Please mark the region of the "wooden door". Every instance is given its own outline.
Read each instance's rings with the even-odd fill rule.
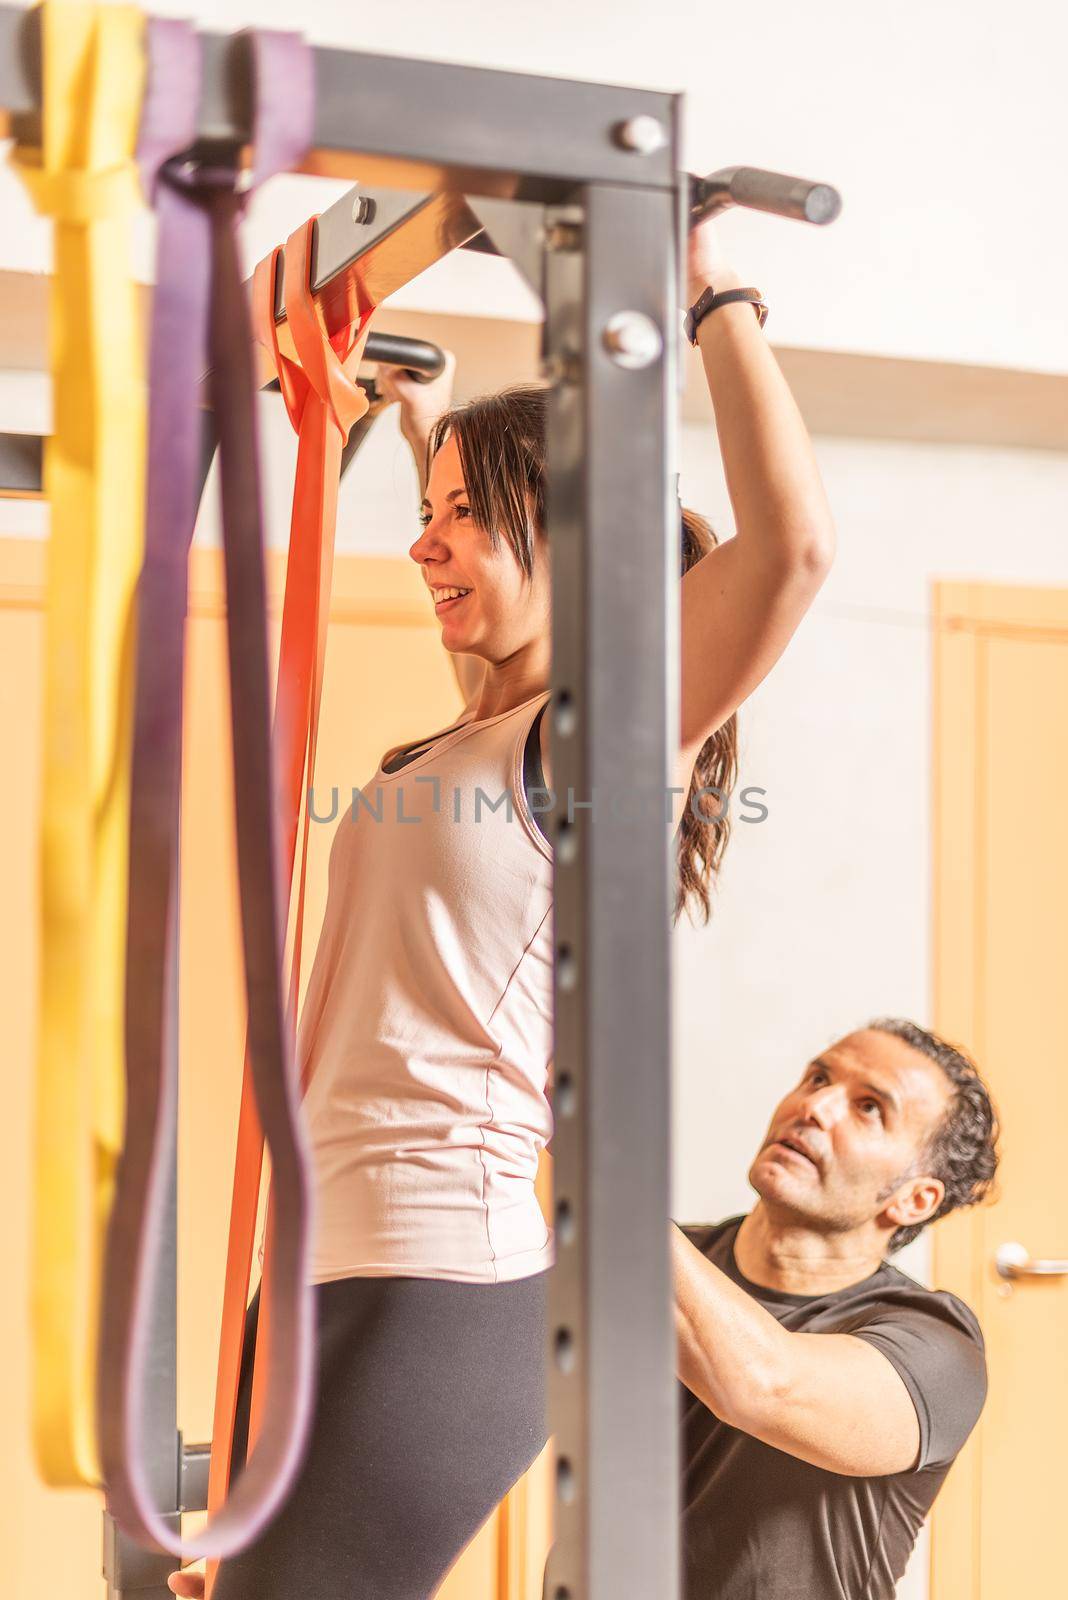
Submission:
[[[950,1217],[934,1230],[936,1282],[963,1295],[980,1317],[988,1347],[991,1393],[976,1433],[950,1475],[933,1515],[932,1600],[997,1600],[1065,1594],[1064,1509],[1068,1454],[1068,1275],[1029,1278],[1010,1285],[995,1269],[999,1247],[1018,1242],[1034,1257],[1068,1259],[1068,825],[1068,590],[947,584],[935,586],[935,1026],[973,1051],[993,1091],[1004,1126],[998,1202]]]

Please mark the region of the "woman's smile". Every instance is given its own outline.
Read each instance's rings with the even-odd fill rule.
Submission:
[[[452,609],[463,603],[469,596],[472,591],[469,590],[459,595],[439,599],[435,599],[435,611],[439,614]]]

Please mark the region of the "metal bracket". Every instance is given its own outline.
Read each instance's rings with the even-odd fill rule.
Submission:
[[[485,197],[472,197],[469,203],[473,212],[484,226],[487,235],[497,253],[510,259],[543,304],[545,299],[545,207],[534,203],[502,200]]]
[[[102,1573],[107,1586],[107,1600],[134,1600],[174,1600],[166,1578],[176,1569],[176,1559],[168,1554],[146,1550],[129,1539],[117,1526],[110,1514],[105,1511],[103,1515],[103,1554]],[[163,1518],[175,1533],[180,1532],[181,1514],[174,1511]]]

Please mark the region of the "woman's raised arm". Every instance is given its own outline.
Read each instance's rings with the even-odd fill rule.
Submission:
[[[681,584],[681,729],[676,783],[686,792],[700,747],[752,693],[782,654],[826,576],[835,552],[834,528],[807,429],[750,304],[736,302],[714,310],[700,322],[697,335],[715,415],[719,445],[737,531],[688,571]],[[688,287],[691,305],[711,282],[718,291],[741,286],[743,281],[720,257],[711,222],[705,222],[690,234]]]

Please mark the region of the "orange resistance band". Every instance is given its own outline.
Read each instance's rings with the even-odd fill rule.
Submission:
[[[310,290],[310,264],[315,218],[310,219],[256,267],[251,295],[254,332],[273,358],[287,412],[299,440],[280,641],[274,727],[283,873],[291,894],[304,776],[310,788],[314,775],[329,612],[341,455],[351,428],[368,410],[368,398],[354,379],[367,336],[371,307],[361,311],[358,320],[330,338],[320,322]],[[225,1501],[231,1476],[237,1399],[263,1158],[263,1145],[246,1047],[237,1139],[208,1492],[209,1513]],[[293,929],[287,1020],[295,1042],[310,818],[306,805]],[[266,1380],[268,1339],[267,1296],[261,1291],[248,1448],[250,1455],[258,1430]],[[283,254],[286,313],[297,361],[280,352],[274,312],[278,263]],[[269,1273],[272,1215],[269,1195],[263,1274]],[[218,1563],[208,1562],[206,1592],[210,1600]]]

